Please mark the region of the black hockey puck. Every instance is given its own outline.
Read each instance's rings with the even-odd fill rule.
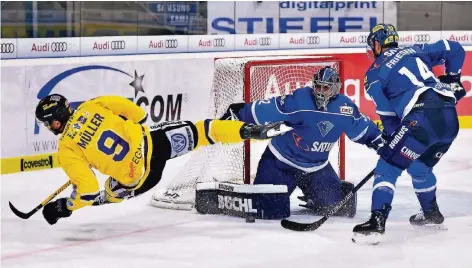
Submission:
[[[251,216],[250,216],[246,218],[246,223],[254,223],[255,221],[255,217]]]

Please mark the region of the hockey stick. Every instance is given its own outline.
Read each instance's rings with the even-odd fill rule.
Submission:
[[[23,219],[27,219],[29,218],[44,206],[55,197],[67,188],[67,187],[71,185],[71,181],[69,181],[63,185],[57,190],[47,198],[33,210],[27,213],[24,213],[16,209],[10,201],[9,204],[10,208],[15,215]]]
[[[329,211],[319,220],[312,223],[300,223],[284,219],[280,222],[283,228],[295,231],[313,231],[317,229],[325,222],[334,214],[346,204],[349,200],[374,174],[374,170],[372,170],[366,177],[353,188],[351,192],[340,201],[334,208]]]

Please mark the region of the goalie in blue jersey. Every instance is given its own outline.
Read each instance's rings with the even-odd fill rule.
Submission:
[[[465,56],[464,49],[455,41],[442,40],[432,44],[414,45],[410,47],[398,48],[399,37],[394,27],[390,25],[380,24],[372,28],[368,38],[368,44],[375,60],[367,72],[364,81],[367,92],[375,102],[377,111],[387,132],[383,137],[385,144],[377,152],[381,156],[375,169],[371,211],[371,217],[366,223],[355,226],[353,242],[364,240],[371,243],[378,243],[379,236],[385,232],[385,224],[390,211],[397,179],[405,168],[412,177],[412,183],[423,211],[410,217],[410,224],[417,226],[442,224],[444,218],[439,210],[436,198],[436,178],[432,171],[433,168],[448,150],[458,133],[459,125],[455,105],[466,93],[460,81],[460,74]],[[440,76],[438,80],[432,72],[432,66],[445,64],[447,75]]]
[[[274,122],[283,121],[294,129],[284,135],[272,138],[259,163],[254,184],[265,184],[286,185],[290,195],[298,185],[304,195],[301,199],[307,202],[306,207],[310,208],[317,214],[323,214],[328,210],[334,207],[354,186],[350,183],[341,181],[328,160],[329,152],[344,131],[352,141],[376,148],[381,141],[381,133],[372,121],[360,113],[358,107],[347,97],[339,93],[341,86],[340,77],[336,70],[330,67],[325,67],[316,71],[313,80],[313,87],[307,87],[296,89],[293,94],[253,102],[246,104],[232,104],[222,119],[226,119],[231,115],[235,115],[240,120],[248,123],[263,124]],[[355,197],[336,215],[353,217],[356,212],[356,199]]]

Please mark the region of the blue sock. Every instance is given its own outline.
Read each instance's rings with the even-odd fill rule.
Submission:
[[[377,164],[374,175],[375,177],[373,188],[372,200],[371,209],[373,211],[383,209],[386,207],[390,207],[393,199],[395,188],[395,184],[397,179],[401,174],[402,170],[388,163],[384,159],[380,158]]]
[[[392,202],[394,194],[394,190],[390,187],[383,186],[376,188],[373,192],[372,199],[372,203],[371,210],[373,211],[377,210],[384,209],[385,204],[386,205],[390,206]]]
[[[433,172],[432,173],[432,168],[427,166],[419,160],[415,160],[412,164],[408,169],[408,173],[412,176],[413,185],[414,189],[423,211],[428,211],[432,210],[432,204],[436,197],[436,178]]]
[[[426,192],[416,193],[418,199],[423,210],[424,211],[431,211],[433,208],[433,201],[435,200],[436,196],[436,189],[433,190],[428,192]]]

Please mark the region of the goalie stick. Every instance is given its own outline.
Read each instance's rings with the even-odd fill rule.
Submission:
[[[27,219],[29,218],[44,206],[55,197],[63,191],[69,186],[72,184],[69,180],[68,182],[63,185],[57,190],[47,198],[44,201],[31,211],[27,213],[24,213],[15,208],[11,202],[9,202],[9,204],[10,208],[15,215],[23,219]]]
[[[312,223],[300,223],[284,219],[281,221],[281,225],[283,228],[295,231],[313,231],[317,229],[325,222],[334,214],[346,204],[349,200],[374,174],[374,170],[372,170],[367,176],[354,187],[350,193],[346,196],[333,208],[329,211],[319,220]]]

